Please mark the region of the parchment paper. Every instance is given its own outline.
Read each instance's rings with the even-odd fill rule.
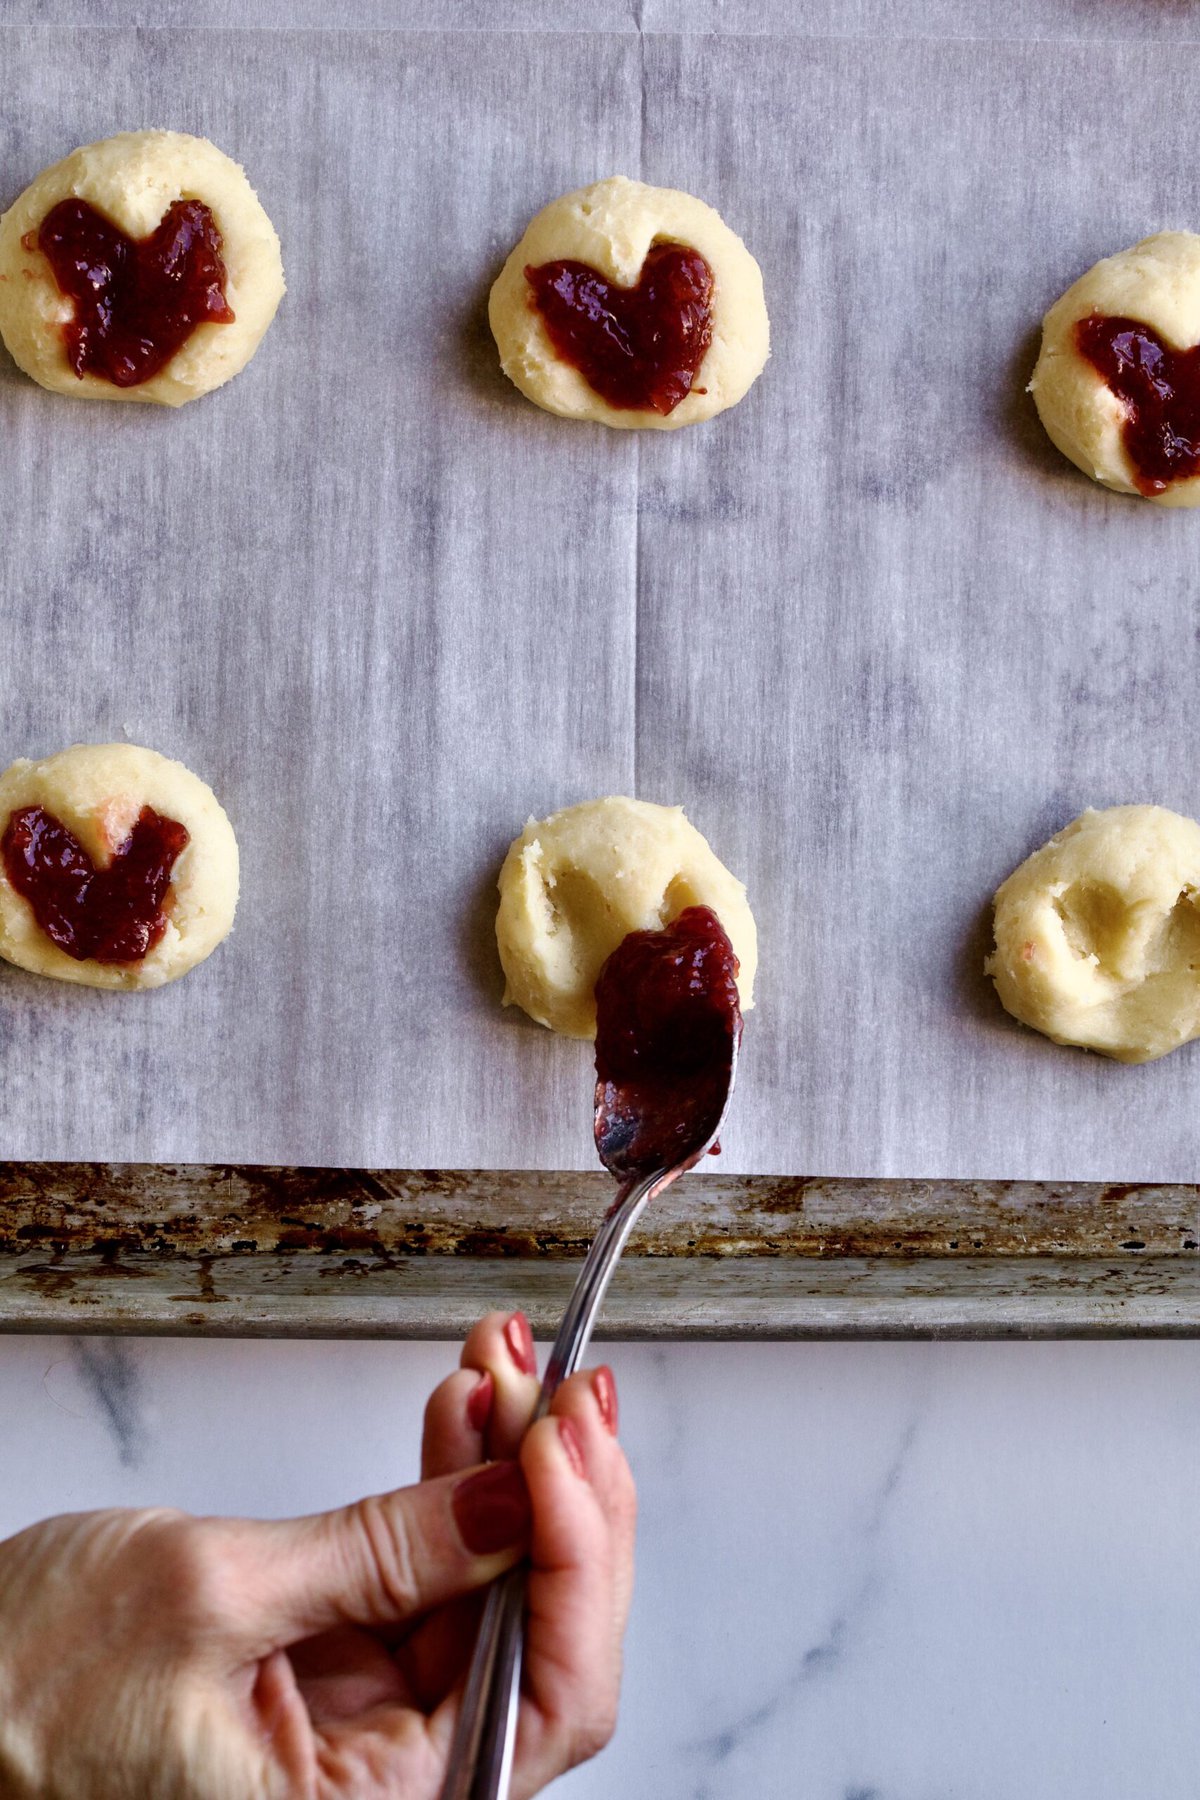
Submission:
[[[1196,226],[1193,8],[1156,7],[1174,42],[1104,41],[1076,0],[1005,0],[994,41],[872,38],[854,10],[841,37],[766,36],[771,9],[719,8],[745,35],[673,36],[615,8],[606,33],[526,31],[517,5],[498,31],[370,30],[358,0],[343,31],[136,29],[66,29],[79,7],[8,11],[0,166],[3,203],[73,144],[148,122],[204,132],[243,161],[281,233],[290,293],[257,359],[231,386],[180,413],[56,400],[0,362],[0,473],[4,500],[0,760],[123,735],[179,757],[210,781],[232,815],[243,853],[243,894],[234,937],[177,986],[139,997],[90,993],[0,971],[0,1154],[10,1157],[541,1167],[590,1165],[590,1054],[502,1011],[491,931],[497,863],[526,816],[611,790],[681,803],[751,890],[763,960],[724,1166],[770,1173],[1194,1180],[1200,1049],[1136,1071],[1054,1047],[1008,1021],[981,976],[990,892],[1022,856],[1086,805],[1150,799],[1200,815],[1196,734],[1198,519],[1103,494],[1052,452],[1023,394],[1044,307],[1095,258],[1162,226]],[[687,188],[715,202],[764,266],[775,355],[747,401],[708,427],[639,437],[565,424],[528,406],[499,374],[482,310],[490,279],[531,213],[558,192],[616,170]],[[1137,2],[1111,9],[1115,33],[1137,33],[1148,12]],[[957,28],[948,0],[929,11],[934,33]],[[230,17],[222,0],[189,16]]]

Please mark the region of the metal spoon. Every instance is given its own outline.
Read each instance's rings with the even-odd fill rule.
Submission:
[[[560,1384],[573,1373],[585,1355],[609,1282],[635,1223],[649,1200],[697,1163],[716,1142],[734,1089],[741,1023],[728,1037],[727,1058],[681,1091],[677,1084],[624,1086],[600,1080],[596,1083],[594,1137],[601,1161],[621,1186],[590,1248],[563,1317],[544,1376],[534,1418],[544,1417]],[[519,1707],[524,1628],[526,1570],[520,1565],[492,1584],[481,1621],[441,1800],[508,1800]]]

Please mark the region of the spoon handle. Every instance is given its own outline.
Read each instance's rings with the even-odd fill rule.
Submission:
[[[494,1582],[484,1608],[440,1800],[508,1800],[519,1706],[524,1627],[526,1570],[521,1564]],[[586,1352],[608,1285],[631,1231],[646,1202],[668,1172],[661,1170],[624,1181],[590,1248],[566,1308],[543,1379],[533,1420],[544,1418],[560,1384],[575,1371]]]
[[[539,1419],[547,1414],[558,1387],[575,1371],[585,1355],[614,1270],[640,1214],[653,1191],[664,1181],[667,1170],[657,1170],[648,1175],[630,1177],[622,1183],[591,1245],[569,1299],[547,1363],[534,1419]]]

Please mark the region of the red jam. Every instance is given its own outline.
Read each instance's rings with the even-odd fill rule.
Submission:
[[[715,913],[706,906],[687,907],[665,930],[630,933],[605,962],[596,985],[598,1105],[611,1120],[602,1153],[619,1150],[626,1162],[649,1168],[673,1166],[689,1147],[705,1142],[718,1128],[728,1089],[730,1061],[743,1029],[736,982],[739,962]]]
[[[49,261],[59,290],[75,304],[74,318],[64,326],[68,361],[76,376],[95,375],[122,389],[137,386],[159,373],[202,322],[230,323],[234,316],[226,301],[222,241],[210,209],[198,200],[175,201],[151,236],[137,241],[85,201],[67,198],[50,211],[37,231],[37,246]]]
[[[588,264],[563,260],[524,270],[557,356],[578,369],[593,389],[610,407],[670,414],[689,393],[711,341],[714,279],[710,266],[698,252],[681,244],[653,244],[645,259],[637,285],[631,288],[614,284]]]
[[[1095,314],[1080,321],[1076,328],[1076,346],[1125,406],[1126,418],[1122,432],[1124,446],[1136,470],[1135,485],[1146,496],[1161,494],[1172,482],[1200,474],[1200,347],[1179,351],[1170,349],[1152,328],[1134,319]]]
[[[122,963],[140,961],[161,939],[168,923],[163,909],[175,861],[190,839],[186,828],[144,806],[129,836],[106,867],[98,870],[74,834],[41,806],[27,806],[11,814],[0,845],[5,871],[12,886],[29,904],[40,927],[60,949],[76,960]]]

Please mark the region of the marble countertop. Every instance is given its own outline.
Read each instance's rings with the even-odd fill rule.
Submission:
[[[621,1725],[607,1753],[553,1788],[568,1800],[1114,1800],[1200,1793],[1200,1718],[1196,1706],[1198,1580],[1194,1541],[1200,1488],[1200,1345],[1184,1342],[609,1346],[643,1510]],[[174,1503],[192,1510],[270,1515],[323,1507],[413,1478],[423,1399],[454,1359],[441,1344],[76,1340],[0,1339],[0,1535],[54,1511],[118,1503]]]

